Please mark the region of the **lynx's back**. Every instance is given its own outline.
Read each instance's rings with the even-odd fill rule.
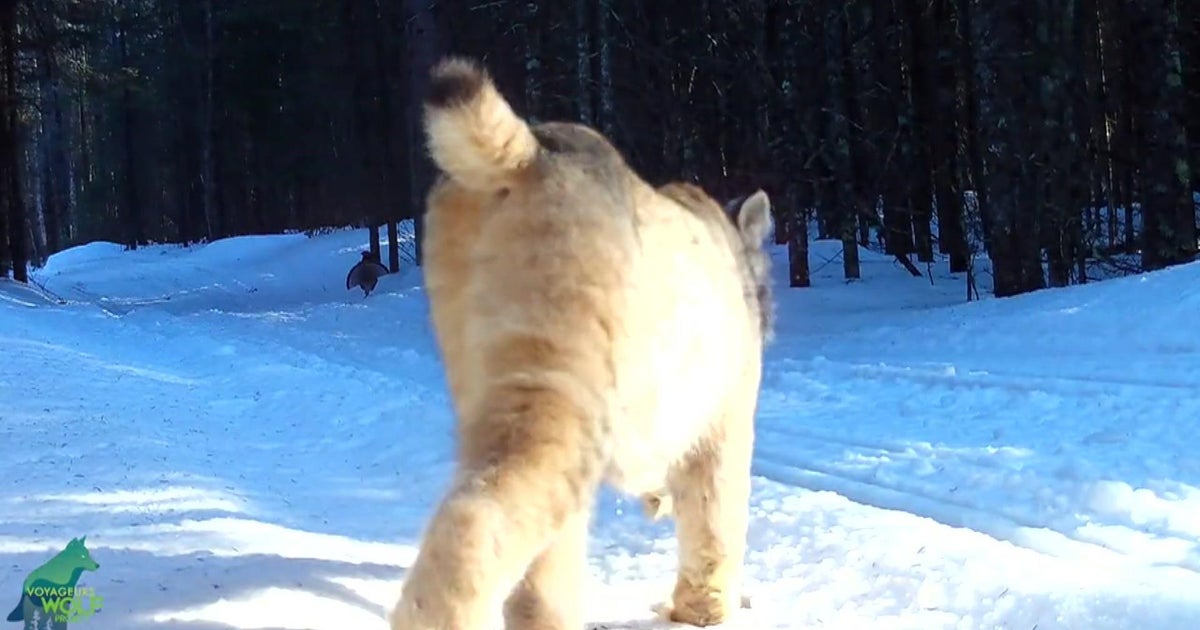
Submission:
[[[470,67],[448,65],[441,77],[460,86],[428,106],[431,151],[444,174],[431,193],[426,221],[426,278],[434,324],[443,353],[460,422],[470,422],[487,390],[513,382],[569,390],[586,400],[594,430],[605,433],[616,375],[611,360],[613,345],[626,317],[631,269],[639,250],[634,197],[649,190],[630,170],[619,153],[602,136],[581,125],[554,122],[530,127],[515,117],[485,77],[473,75]]]

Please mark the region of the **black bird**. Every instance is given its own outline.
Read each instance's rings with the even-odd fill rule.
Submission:
[[[368,296],[376,287],[379,277],[388,274],[389,270],[373,258],[369,251],[362,251],[362,259],[351,268],[347,276],[346,283],[347,291],[356,285],[364,291],[364,297]]]

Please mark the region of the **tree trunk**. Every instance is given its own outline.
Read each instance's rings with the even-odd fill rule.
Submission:
[[[1087,283],[1087,266],[1089,234],[1095,234],[1099,220],[1097,208],[1101,178],[1099,147],[1091,130],[1099,101],[1099,93],[1089,78],[1099,66],[1093,54],[1091,34],[1095,32],[1094,0],[1070,0],[1064,5],[1067,10],[1063,35],[1071,40],[1071,45],[1059,48],[1065,58],[1069,78],[1065,97],[1068,110],[1068,130],[1077,143],[1084,143],[1086,150],[1069,151],[1070,142],[1060,149],[1066,162],[1068,221],[1065,232],[1075,267],[1075,283]]]
[[[8,88],[9,78],[15,67],[15,46],[13,32],[16,18],[15,3],[9,0],[0,0],[0,60],[2,64],[0,77],[3,81],[0,88],[4,90],[4,98],[0,99],[0,186],[0,248],[0,278],[7,278],[13,267],[13,251],[10,245],[10,235],[9,224],[13,220],[14,204],[13,199],[15,191],[11,188],[10,171],[19,150],[17,140],[11,133],[11,124],[15,103]]]
[[[394,116],[391,98],[391,81],[388,71],[390,65],[386,48],[386,43],[391,40],[386,28],[388,21],[379,0],[374,0],[374,40],[376,57],[375,61],[378,99],[378,118],[381,126],[382,154],[380,162],[379,183],[382,203],[387,221],[388,249],[388,267],[391,273],[398,273],[400,268],[398,231],[396,221],[403,217],[396,204],[397,196],[393,182],[397,181],[399,172],[396,166],[395,135],[393,121]]]
[[[436,61],[438,46],[437,24],[434,13],[436,2],[432,0],[403,0],[409,19],[408,41],[409,45],[409,92],[407,118],[410,205],[414,218],[416,264],[420,265],[423,259],[425,194],[433,180],[434,170],[431,162],[423,149],[424,145],[421,120],[422,104],[429,79],[429,73]]]
[[[137,165],[133,128],[135,117],[132,89],[129,83],[131,79],[125,78],[121,90],[122,139],[125,210],[123,214],[124,231],[127,248],[134,250],[145,241]],[[122,15],[118,20],[118,31],[120,63],[123,69],[130,66],[129,35],[126,16]]]
[[[1102,194],[1097,196],[1096,204],[1102,201],[1107,211],[1101,215],[1100,228],[1104,236],[1104,247],[1111,250],[1116,247],[1119,222],[1117,214],[1119,205],[1117,191],[1118,182],[1114,156],[1115,147],[1107,127],[1110,114],[1115,108],[1107,57],[1111,54],[1108,49],[1112,44],[1104,39],[1102,6],[1104,0],[1089,0],[1083,9],[1083,15],[1086,19],[1084,30],[1089,65],[1088,72],[1092,84],[1090,90],[1093,100],[1091,111],[1091,127],[1093,148],[1096,156],[1096,167]],[[1093,243],[1101,242],[1098,237]]]
[[[811,195],[800,195],[801,185],[791,181],[787,186],[785,197],[787,219],[789,223],[788,232],[789,287],[800,288],[811,286],[809,262],[809,233],[806,209],[811,205]]]
[[[1078,148],[1068,138],[1070,112],[1065,98],[1070,68],[1066,68],[1065,59],[1060,50],[1070,44],[1062,38],[1063,10],[1073,0],[1035,0],[1035,20],[1038,25],[1034,47],[1036,61],[1030,68],[1038,78],[1037,104],[1034,111],[1035,119],[1046,122],[1034,140],[1036,145],[1034,180],[1042,215],[1041,230],[1046,254],[1049,286],[1062,287],[1069,284],[1073,256],[1067,239],[1070,203],[1065,194],[1073,183],[1066,168],[1067,152],[1077,152]]]
[[[19,119],[15,106],[19,97],[17,85],[17,25],[16,2],[8,0],[0,3],[0,39],[2,43],[5,81],[2,115],[3,136],[0,140],[0,170],[3,174],[5,193],[3,203],[7,216],[0,226],[8,234],[0,234],[0,240],[7,240],[7,257],[0,250],[0,259],[7,258],[15,281],[28,283],[26,238],[27,228],[21,173]]]
[[[1039,254],[1038,188],[1036,175],[1027,158],[1036,146],[1035,130],[1020,121],[1036,119],[1037,114],[1028,109],[1032,100],[1027,95],[1037,94],[1037,76],[1028,65],[1034,57],[1031,40],[1035,18],[1033,7],[1024,0],[1006,0],[995,6],[990,55],[995,59],[995,78],[993,92],[989,95],[994,123],[986,140],[995,152],[989,169],[988,198],[991,220],[994,291],[995,297],[1006,297],[1042,288],[1043,282]]]
[[[910,85],[912,108],[911,116],[914,123],[913,150],[911,168],[911,198],[916,251],[919,262],[930,262],[934,261],[933,238],[931,228],[933,213],[932,161],[931,136],[937,115],[934,110],[936,99],[933,75],[936,58],[928,3],[917,0],[903,0],[909,32],[906,49],[910,74]]]
[[[1135,176],[1141,148],[1135,129],[1135,117],[1136,97],[1134,93],[1134,69],[1136,52],[1133,45],[1134,34],[1124,14],[1124,0],[1099,0],[1102,11],[1103,36],[1102,41],[1106,42],[1111,53],[1106,56],[1114,94],[1114,110],[1111,115],[1116,121],[1113,133],[1113,154],[1115,178],[1119,185],[1119,206],[1123,211],[1123,230],[1124,250],[1128,255],[1137,252],[1138,242],[1134,205],[1140,193]]]
[[[1196,228],[1191,187],[1191,172],[1184,123],[1185,92],[1179,58],[1178,35],[1179,25],[1174,3],[1122,3],[1125,21],[1134,37],[1130,57],[1141,132],[1140,168],[1143,229],[1142,246],[1142,267],[1151,270],[1192,261],[1195,255]]]
[[[859,279],[861,275],[858,243],[856,239],[856,225],[864,219],[859,192],[862,178],[858,166],[857,152],[861,130],[855,93],[857,88],[854,75],[850,20],[853,13],[844,7],[839,7],[835,12],[835,28],[837,45],[831,61],[836,60],[839,77],[837,91],[830,91],[834,96],[832,111],[836,123],[830,127],[838,132],[830,141],[837,147],[837,204],[840,214],[840,227],[839,234],[843,247],[843,270],[845,279]]]
[[[589,0],[574,0],[573,5],[574,28],[576,33],[575,62],[575,97],[577,120],[584,124],[590,125],[594,123],[594,117],[592,101],[592,49],[590,31],[593,22],[590,18],[590,9],[592,2]]]
[[[616,109],[613,79],[613,43],[611,35],[611,27],[613,7],[613,0],[597,0],[596,7],[598,14],[596,18],[599,53],[599,109],[598,122],[601,133],[612,140],[616,122]]]
[[[957,184],[956,135],[954,119],[957,97],[956,91],[951,0],[934,0],[931,18],[934,41],[929,43],[936,51],[936,62],[932,72],[935,77],[933,98],[935,110],[941,113],[942,120],[929,129],[933,174],[934,198],[937,206],[939,251],[949,256],[949,268],[952,273],[966,272],[968,255],[962,199],[956,192],[961,187]]]
[[[204,0],[204,69],[201,142],[202,184],[203,189],[202,200],[206,235],[209,240],[219,238],[225,228],[218,206],[216,177],[218,169],[215,148],[217,133],[215,122],[215,70],[218,63],[214,31],[214,0]]]
[[[64,214],[65,191],[63,185],[66,166],[60,89],[55,65],[47,46],[39,51],[38,63],[40,68],[42,113],[40,162],[43,194],[42,213],[45,235],[45,244],[51,253],[61,250],[62,234],[61,225]]]
[[[89,112],[82,92],[78,97],[77,112],[79,124],[80,165],[78,171],[76,183],[73,187],[77,196],[81,198],[86,184],[92,180],[94,173],[93,167],[95,162],[93,158],[94,145],[93,134],[93,127],[88,125]],[[73,240],[77,234],[76,230],[78,217],[72,216],[72,225],[68,225],[68,241]]]
[[[542,51],[540,37],[542,25],[539,21],[539,2],[529,1],[524,4],[524,11],[520,21],[524,35],[523,39],[524,49],[524,84],[523,82],[525,106],[524,110],[528,116],[538,117],[539,111],[543,106],[541,95],[540,83]]]
[[[969,189],[974,195],[974,211],[979,221],[984,250],[990,254],[991,236],[990,216],[988,208],[980,123],[980,109],[979,105],[980,91],[978,79],[976,31],[973,22],[973,0],[957,0],[957,12],[959,73],[962,81],[963,97],[962,120],[966,166],[965,173],[967,181],[959,192],[958,202],[966,204],[964,192]],[[968,240],[969,256],[974,254],[974,249]],[[973,269],[968,269],[968,273],[973,273]]]
[[[874,126],[882,143],[877,156],[881,163],[878,171],[882,189],[884,245],[886,253],[906,258],[915,251],[912,216],[902,174],[908,165],[906,154],[911,143],[910,126],[901,114],[904,96],[902,65],[894,56],[894,51],[899,43],[898,31],[900,26],[894,3],[890,0],[875,0],[872,31],[876,88],[878,96],[870,109],[878,120]]]
[[[1184,110],[1186,117],[1185,124],[1189,147],[1188,158],[1191,169],[1191,178],[1193,189],[1200,180],[1200,3],[1193,0],[1177,0],[1175,5],[1179,13],[1179,40],[1182,53],[1183,75],[1183,84],[1185,91],[1185,101]]]

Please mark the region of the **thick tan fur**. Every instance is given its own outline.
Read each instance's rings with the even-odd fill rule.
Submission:
[[[451,58],[439,65],[437,81],[431,91],[430,101],[438,102],[439,106],[426,108],[425,124],[429,150],[434,162],[444,171],[453,175],[460,185],[483,192],[490,192],[512,185],[512,177],[518,174],[535,159],[539,146],[528,125],[515,115],[508,103],[495,89],[479,89],[477,82],[483,79],[471,61]]]
[[[502,616],[509,630],[577,630],[583,627],[581,604],[590,511],[601,482],[646,499],[668,493],[680,543],[680,564],[670,615],[673,620],[704,626],[719,623],[738,607],[747,522],[754,415],[759,385],[767,303],[765,257],[755,258],[770,220],[766,194],[753,195],[733,218],[697,186],[676,183],[655,190],[636,175],[603,136],[579,124],[547,123],[532,127],[515,115],[483,70],[468,61],[450,60],[435,67],[425,116],[431,154],[444,175],[428,196],[424,267],[436,339],[442,352],[458,422],[458,470],[452,487],[434,515],[390,619],[392,630],[484,630]]]

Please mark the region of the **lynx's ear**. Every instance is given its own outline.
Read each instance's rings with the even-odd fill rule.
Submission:
[[[761,245],[773,227],[769,197],[764,191],[760,189],[742,201],[735,214],[737,226],[745,242],[756,246]]]

